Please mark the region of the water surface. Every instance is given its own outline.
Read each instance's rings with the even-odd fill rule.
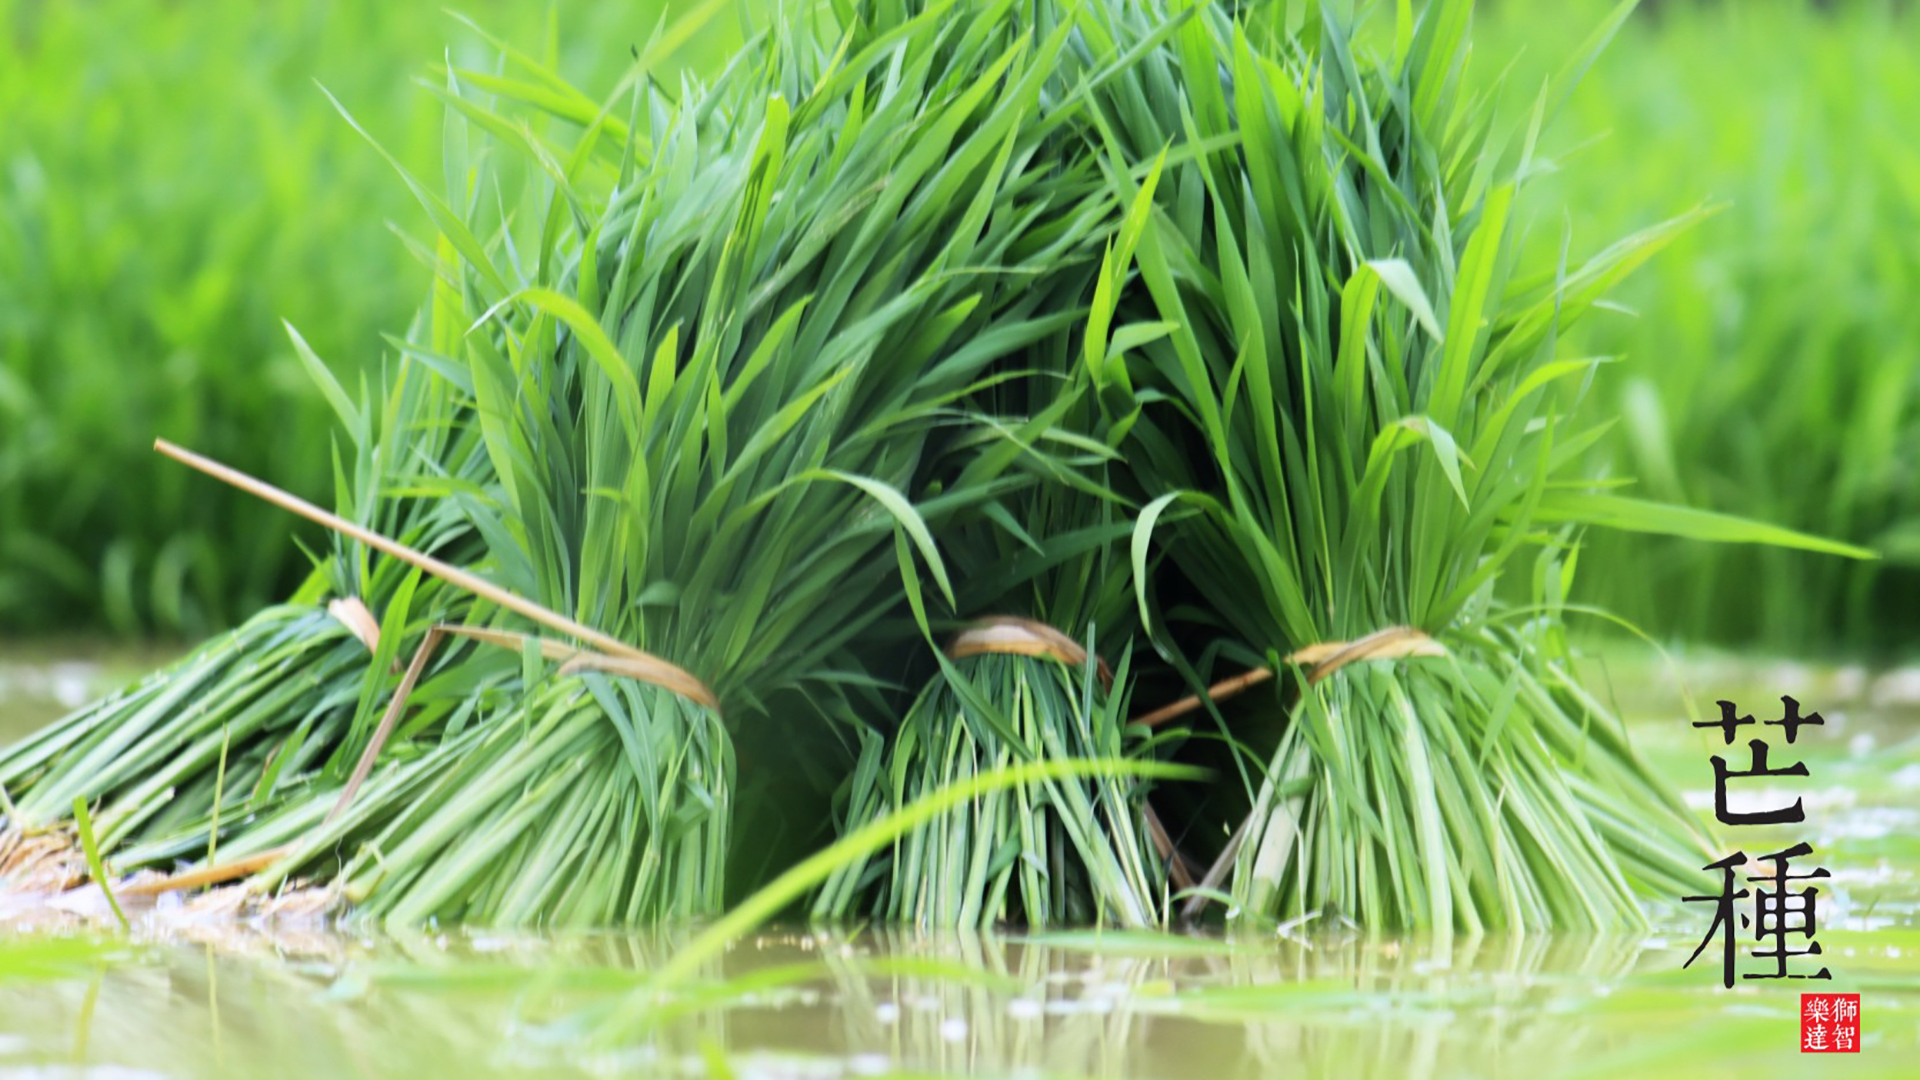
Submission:
[[[1819,928],[1832,983],[1761,983],[1721,990],[1716,970],[1680,969],[1706,927],[1706,911],[1662,904],[1652,934],[1389,938],[1360,936],[1338,922],[1225,937],[1112,933],[922,935],[873,930],[772,929],[739,943],[671,993],[654,984],[654,972],[691,933],[540,935],[461,929],[396,935],[308,920],[245,923],[193,917],[173,904],[142,914],[127,937],[75,918],[26,931],[23,917],[0,910],[0,1078],[571,1076],[628,1075],[778,1077],[937,1075],[1156,1077],[1697,1077],[1920,1076],[1920,677],[1760,666],[1717,659],[1690,664],[1688,681],[1704,704],[1729,693],[1757,715],[1788,690],[1826,715],[1828,729],[1804,732],[1795,750],[1808,764],[1805,825],[1736,834],[1750,854],[1807,839],[1830,872]],[[1633,718],[1637,742],[1655,767],[1705,807],[1718,732],[1693,730],[1670,675],[1618,663],[1593,674]],[[1864,1052],[1844,1058],[1796,1053],[1801,989],[1862,994]]]

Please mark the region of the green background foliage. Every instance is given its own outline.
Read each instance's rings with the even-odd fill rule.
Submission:
[[[0,435],[0,629],[98,628],[195,634],[232,623],[291,590],[308,568],[287,518],[236,493],[211,490],[148,453],[156,434],[202,448],[309,495],[324,495],[332,465],[328,416],[281,324],[290,321],[351,390],[416,311],[429,271],[401,237],[432,232],[395,173],[332,108],[316,80],[417,175],[438,170],[442,104],[418,85],[445,57],[484,68],[496,54],[478,34],[432,5],[370,3],[0,2]],[[1591,536],[1574,597],[1604,603],[1658,634],[1793,650],[1836,645],[1894,651],[1920,548],[1915,475],[1920,264],[1920,153],[1904,135],[1920,93],[1920,22],[1911,5],[1772,0],[1716,5],[1667,0],[1634,13],[1549,133],[1520,220],[1555,239],[1527,246],[1533,259],[1550,258],[1563,231],[1576,259],[1627,233],[1705,204],[1718,209],[1569,337],[1567,354],[1619,356],[1598,370],[1582,404],[1589,419],[1619,418],[1602,463],[1641,495],[1742,514],[1875,547],[1887,557],[1863,564],[1798,552],[1610,534]],[[540,7],[479,0],[461,8],[500,37],[551,52],[554,67],[596,97],[675,0]],[[1611,4],[1580,0],[1567,4],[1482,3],[1475,19],[1476,69],[1519,109]],[[674,62],[709,72],[740,38],[744,11],[722,13]]]
[[[498,52],[435,3],[116,0],[77,4],[0,0],[0,609],[0,629],[30,632],[68,626],[195,633],[232,624],[296,586],[310,563],[290,541],[292,519],[239,493],[211,490],[150,453],[153,437],[168,437],[236,462],[310,497],[330,491],[332,415],[300,364],[281,320],[291,323],[349,387],[388,350],[380,335],[403,332],[426,290],[430,270],[394,232],[432,239],[423,215],[389,165],[338,115],[321,85],[408,168],[429,177],[439,172],[442,105],[414,80],[431,77],[444,60],[491,68]],[[660,0],[556,5],[479,0],[458,6],[479,24],[530,49],[550,41],[559,67],[596,92],[606,87],[670,5]],[[723,16],[676,58],[676,64],[709,67],[739,40],[738,20]]]
[[[1619,357],[1599,372],[1583,405],[1588,419],[1618,418],[1600,461],[1641,495],[1749,516],[1865,545],[1882,553],[1880,562],[1847,561],[1780,549],[1695,544],[1623,534],[1591,533],[1579,593],[1664,636],[1795,653],[1911,655],[1900,632],[1915,599],[1920,548],[1920,302],[1920,155],[1911,136],[1920,89],[1920,11],[1910,4],[1745,0],[1739,3],[1647,2],[1625,25],[1545,143],[1556,170],[1537,181],[1528,208],[1533,229],[1568,238],[1577,256],[1630,231],[1704,204],[1716,211],[1613,294],[1621,309],[1599,312],[1568,335],[1566,353]],[[1476,31],[1478,55],[1514,65],[1509,93],[1524,96],[1609,5],[1593,0],[1551,5],[1485,4]]]

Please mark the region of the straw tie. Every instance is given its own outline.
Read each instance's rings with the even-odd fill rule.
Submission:
[[[267,501],[325,526],[549,628],[565,633],[593,645],[594,649],[581,649],[524,635],[445,625],[434,629],[516,649],[535,639],[546,658],[564,661],[563,674],[589,668],[626,676],[666,688],[717,711],[717,697],[697,677],[668,661],[631,646],[596,629],[573,620],[473,574],[322,509],[279,488],[223,464],[163,440],[155,440],[156,451]],[[378,624],[358,597],[331,601],[326,609],[373,652],[379,645]]]
[[[1285,659],[1290,665],[1311,665],[1306,680],[1308,686],[1316,685],[1351,663],[1368,660],[1394,660],[1418,657],[1442,657],[1449,654],[1442,644],[1417,628],[1397,624],[1349,641],[1328,641],[1305,646],[1289,654]],[[1273,669],[1263,666],[1218,682],[1209,687],[1204,698],[1220,702],[1273,677]],[[1136,724],[1155,726],[1200,708],[1203,695],[1192,695],[1132,720]]]
[[[1087,651],[1071,637],[1057,629],[1035,620],[1014,616],[991,616],[974,621],[950,642],[945,652],[949,659],[986,654],[1020,655],[1055,659],[1070,667],[1080,667],[1087,659]],[[1111,670],[1104,660],[1096,656],[1095,661],[1102,683],[1110,687],[1113,679]]]
[[[944,653],[951,659],[990,654],[1029,656],[1056,660],[1072,668],[1080,668],[1089,657],[1085,648],[1064,632],[1039,621],[1016,616],[991,616],[974,621],[950,642]],[[1185,855],[1181,853],[1150,803],[1143,800],[1142,807],[1152,841],[1161,858],[1167,865],[1176,888],[1190,888],[1195,883]],[[1111,689],[1113,681],[1111,669],[1102,658],[1095,656],[1096,669],[1104,687]]]
[[[1320,642],[1297,649],[1285,658],[1289,664],[1311,667],[1306,676],[1306,685],[1315,686],[1349,664],[1369,660],[1395,660],[1419,657],[1443,657],[1449,654],[1442,644],[1417,628],[1397,624],[1349,641]],[[1200,882],[1200,891],[1189,897],[1181,915],[1189,920],[1197,916],[1223,883],[1253,822],[1251,814],[1242,822]],[[1204,696],[1211,701],[1223,700],[1271,678],[1274,670],[1262,666],[1212,685]],[[1203,697],[1195,694],[1132,721],[1150,727],[1199,708]]]
[[[360,542],[544,626],[586,642],[604,653],[639,659],[658,659],[597,629],[578,622],[500,586],[323,509],[280,488],[224,464],[161,439],[155,439],[155,450],[195,469]]]
[[[344,626],[365,646],[369,653],[378,653],[380,633],[378,625],[364,602],[359,597],[333,598],[325,608],[333,618]]]
[[[545,658],[561,662],[562,675],[593,669],[659,686],[718,713],[718,698],[700,679],[674,664],[393,539],[327,511],[280,488],[224,464],[157,438],[154,448],[166,456],[389,555],[541,625],[588,643],[594,648],[581,648],[524,634],[474,627],[442,624],[431,627],[414,656],[344,790],[321,825],[329,824],[347,809],[367,777],[434,651],[446,635],[457,635],[517,651],[533,644]],[[215,883],[251,874],[298,848],[296,841],[230,864],[193,871],[147,885],[155,891]],[[378,623],[359,598],[342,598],[329,603],[328,611],[373,652],[379,644]]]
[[[1409,626],[1391,626],[1348,642],[1327,642],[1310,645],[1289,654],[1286,662],[1303,665],[1314,665],[1308,676],[1308,685],[1316,685],[1349,663],[1365,660],[1393,660],[1417,657],[1443,657],[1448,655],[1445,647],[1422,631]]]

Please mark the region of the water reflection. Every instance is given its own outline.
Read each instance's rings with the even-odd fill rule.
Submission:
[[[840,1020],[848,1048],[880,1054],[913,1071],[1075,1074],[1102,1076],[1457,1075],[1509,1053],[1563,1052],[1580,1033],[1535,1009],[1537,1004],[1630,974],[1645,953],[1639,938],[1530,938],[1420,944],[1347,938],[1302,942],[1269,938],[1189,939],[1167,954],[1126,937],[1059,944],[988,938],[941,942],[883,935],[866,945],[886,956],[909,951],[945,951],[1011,977],[1021,989],[1008,994],[985,986],[952,987],[939,980],[903,978],[880,982],[860,978],[857,964],[841,980]]]
[[[771,933],[740,943],[673,998],[648,997],[648,977],[688,935],[357,935],[316,927],[221,924],[148,928],[138,943],[52,958],[24,975],[18,942],[0,942],[0,1075],[85,1075],[104,1066],[138,1076],[368,1076],[712,1075],[718,1059],[736,1076],[950,1075],[1147,1077],[1608,1075],[1662,1037],[1738,1051],[1769,1073],[1794,1061],[1770,1044],[1793,1038],[1791,993],[1716,994],[1713,979],[1677,972],[1682,946],[1663,937],[1530,936],[1419,943],[1349,937],[1216,939],[1074,934],[1035,940],[988,934],[937,935],[803,931]],[[1919,982],[1877,990],[1879,1059],[1890,1064],[1915,1048]],[[638,1002],[654,1005],[649,1021],[608,1028],[609,1018]]]

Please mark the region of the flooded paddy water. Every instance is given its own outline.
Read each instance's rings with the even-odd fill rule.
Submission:
[[[1920,1076],[1920,673],[1783,667],[1712,657],[1686,663],[1686,682],[1709,719],[1720,696],[1759,716],[1788,692],[1826,717],[1826,729],[1804,729],[1794,749],[1811,773],[1793,789],[1806,800],[1807,822],[1722,839],[1755,855],[1805,839],[1833,877],[1822,883],[1819,936],[1833,981],[1719,986],[1717,967],[1680,969],[1710,919],[1703,905],[1659,904],[1652,934],[1381,938],[1356,933],[1338,922],[1229,936],[1094,932],[973,935],[914,934],[872,929],[773,928],[744,939],[668,992],[652,978],[692,933],[542,935],[455,928],[395,934],[301,920],[245,923],[189,916],[176,904],[137,913],[131,935],[75,920],[51,927],[0,906],[0,1077],[361,1076],[365,1077],[618,1075],[800,1077],[953,1075],[1163,1077],[1603,1077]],[[1621,659],[1590,669],[1593,685],[1618,699],[1647,758],[1709,816],[1716,730],[1692,730],[1671,672]],[[1862,994],[1862,1053],[1842,1056],[1797,1054],[1801,990]],[[12,704],[0,702],[0,739],[47,718],[47,693],[32,701],[22,688],[59,686],[52,659],[7,668]],[[67,678],[106,679],[112,664],[65,673]]]
[[[132,645],[86,640],[30,644],[0,640],[0,745],[4,745],[168,662],[185,650],[161,645]]]

